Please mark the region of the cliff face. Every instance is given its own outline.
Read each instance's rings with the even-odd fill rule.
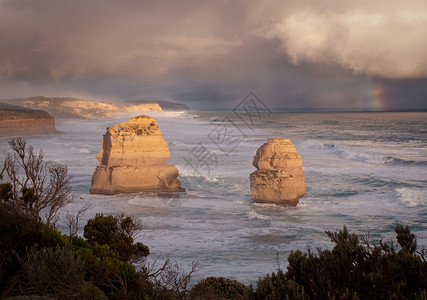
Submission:
[[[20,105],[27,108],[34,109],[41,109],[46,111],[58,118],[84,118],[88,119],[109,118],[121,113],[137,113],[149,111],[161,111],[162,109],[158,103],[148,103],[136,105],[118,105],[106,102],[91,101],[73,98],[48,98],[40,96],[38,97],[23,98],[8,100],[3,100],[6,102]]]
[[[144,191],[178,191],[180,187],[180,183],[177,179],[178,175],[178,171],[175,166],[166,164],[166,161],[169,157],[169,150],[156,121],[149,116],[141,115],[107,129],[107,131],[103,138],[102,149],[97,156],[100,165],[96,168],[92,178],[92,182],[90,192],[96,194],[105,194],[128,193]]]
[[[35,134],[46,134],[57,133],[55,126],[55,119],[46,112],[45,111],[29,109],[17,106],[0,103],[0,137],[13,136],[23,136]]]
[[[255,202],[266,203],[273,203],[281,205],[296,205],[301,197],[305,195],[306,190],[304,173],[302,169],[302,161],[293,144],[289,139],[268,139],[268,141],[258,149],[254,158],[253,164],[258,170],[254,172],[250,175],[250,179],[252,198]]]

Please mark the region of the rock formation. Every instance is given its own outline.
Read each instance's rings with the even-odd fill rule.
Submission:
[[[252,197],[253,201],[263,203],[272,203],[282,205],[296,205],[301,197],[305,195],[306,190],[304,173],[302,169],[302,160],[291,141],[288,139],[271,138],[258,149],[254,157],[253,164],[258,170],[254,172],[250,175],[250,181]]]
[[[46,112],[41,110],[34,110],[14,105],[10,105],[5,103],[0,103],[0,137],[13,136],[25,136],[35,134],[49,134],[58,133],[55,127],[55,119]]]
[[[178,171],[175,166],[166,164],[166,160],[170,157],[167,144],[162,137],[162,134],[156,121],[149,116],[141,115],[119,124],[115,124],[112,128],[107,128],[107,132],[103,137],[102,149],[97,156],[100,165],[96,168],[92,178],[92,182],[90,192],[96,194],[105,194],[128,193],[144,191],[179,191],[181,181],[177,180],[178,175]]]
[[[133,113],[138,113],[150,111],[162,111],[162,109],[158,103],[146,103],[135,105],[125,105],[102,102],[92,101],[74,98],[62,98],[64,97],[51,98],[40,96],[35,97],[11,99],[9,100],[1,100],[2,102],[6,102],[10,104],[17,104],[24,107],[32,109],[41,109],[46,111],[56,118],[81,118],[90,119],[109,118],[118,114]]]

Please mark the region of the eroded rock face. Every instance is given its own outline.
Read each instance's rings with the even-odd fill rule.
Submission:
[[[139,113],[151,111],[162,111],[162,109],[158,103],[147,103],[132,105],[128,105],[116,104],[105,102],[92,101],[74,98],[69,98],[59,97],[51,98],[40,96],[35,97],[11,99],[2,101],[13,104],[17,104],[24,107],[32,109],[41,109],[47,112],[56,118],[81,118],[90,119],[109,118],[122,113]]]
[[[6,104],[0,102],[0,137],[13,136],[25,136],[35,134],[53,134],[58,133],[55,128],[55,119],[46,112],[39,110],[34,110],[18,106]]]
[[[252,197],[253,201],[263,203],[272,203],[282,205],[296,205],[301,197],[305,195],[306,190],[304,173],[302,169],[302,159],[289,139],[271,138],[258,149],[254,157],[253,164],[258,170],[254,172],[250,175],[250,181]]]
[[[167,144],[162,137],[162,134],[156,121],[149,116],[141,115],[107,129],[107,131],[103,138],[103,142],[102,149],[97,156],[100,165],[96,168],[92,178],[92,182],[90,192],[96,194],[105,194],[130,193],[144,191],[179,191],[181,181],[177,180],[178,175],[178,171],[175,166],[166,164],[166,160],[170,157]]]

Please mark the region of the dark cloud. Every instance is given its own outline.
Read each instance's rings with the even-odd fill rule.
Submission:
[[[427,2],[422,0],[413,0],[404,2],[383,0],[372,2],[374,1],[335,1],[334,7],[329,6],[326,10],[324,6],[315,5],[308,7],[303,6],[296,8],[291,12],[285,12],[278,22],[265,28],[260,34],[275,39],[279,40],[282,48],[295,64],[305,61],[316,63],[322,62],[329,63],[336,63],[359,73],[366,73],[370,75],[388,78],[415,78],[427,76],[427,39],[423,38],[427,35]]]
[[[410,102],[412,107],[425,107],[425,79],[427,75],[426,44],[427,16],[424,2],[411,0],[411,4],[390,3],[384,0],[373,3],[367,1],[347,2],[306,0],[302,1],[280,1],[276,0],[256,1],[235,0],[203,1],[190,0],[174,1],[160,1],[73,0],[0,0],[0,99],[36,95],[81,97],[95,100],[128,101],[143,99],[176,100],[201,108],[231,108],[249,91],[256,91],[271,107],[300,108],[364,108],[363,91],[371,77],[378,78],[385,89],[389,89],[390,105],[401,108]]]

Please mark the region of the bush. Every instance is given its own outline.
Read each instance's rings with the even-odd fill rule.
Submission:
[[[342,232],[326,232],[334,244],[333,250],[324,250],[318,249],[317,255],[310,251],[303,253],[299,250],[291,253],[288,258],[289,265],[285,274],[280,270],[259,280],[257,289],[253,294],[254,299],[359,299],[425,299],[427,294],[427,263],[425,259],[425,249],[418,251],[415,235],[411,233],[408,226],[397,225],[395,230],[398,246],[391,242],[380,241],[377,245],[371,242],[368,237],[350,234],[345,226]]]
[[[267,275],[263,278],[258,280],[256,290],[252,294],[252,299],[257,299],[261,300],[266,299],[272,300],[287,299],[299,300],[310,299],[304,292],[304,288],[298,284],[294,281],[287,278],[286,274],[280,269],[278,269],[277,274],[274,271],[271,275]]]
[[[208,299],[212,300],[221,299],[242,299],[246,296],[249,291],[247,287],[241,283],[235,280],[228,279],[221,277],[208,277],[195,285],[190,292],[190,299],[196,300],[197,299]]]
[[[56,287],[60,287],[64,294],[71,295],[64,298],[95,299],[104,299],[106,294],[111,299],[139,299],[150,298],[154,294],[152,286],[148,281],[145,275],[138,272],[132,264],[122,259],[117,251],[112,249],[107,245],[101,245],[89,242],[80,237],[64,235],[46,224],[39,224],[35,226],[25,222],[21,224],[20,220],[10,215],[6,209],[0,205],[0,244],[3,251],[0,251],[0,298],[16,295],[34,295],[38,294],[57,299],[63,297],[57,295]],[[75,279],[64,280],[63,283],[74,283],[68,287],[55,284],[55,278],[70,278],[75,275]],[[73,257],[79,257],[79,269],[73,268]],[[73,296],[78,292],[74,289],[76,282],[80,293],[78,297]],[[64,274],[59,275],[61,269],[64,269]],[[42,277],[35,274],[42,274]],[[83,283],[81,280],[83,273]]]
[[[96,214],[94,218],[90,219],[84,229],[84,237],[93,245],[96,243],[100,245],[107,245],[112,249],[118,252],[121,258],[126,261],[134,260],[148,255],[149,251],[148,247],[141,243],[134,243],[134,234],[141,229],[141,224],[131,217],[106,215],[100,214]]]
[[[22,218],[35,224],[44,223],[48,225],[55,225],[58,218],[58,211],[73,200],[70,194],[71,188],[70,183],[71,177],[66,166],[55,164],[48,164],[44,162],[43,152],[35,153],[32,146],[27,146],[26,141],[18,137],[8,140],[12,153],[7,154],[0,172],[0,181],[6,180],[6,182],[0,183],[0,203],[8,209],[9,214]]]
[[[40,250],[34,247],[29,250],[25,258],[21,259],[21,268],[17,276],[14,281],[13,293],[17,295],[29,295],[48,296],[54,298],[80,299],[85,285],[83,263],[79,258],[75,256],[72,250],[66,247],[58,247],[44,248]]]
[[[8,285],[20,268],[21,263],[18,259],[18,257],[25,257],[27,253],[27,249],[34,247],[38,249],[53,247],[58,245],[63,246],[67,243],[67,237],[62,235],[57,231],[51,227],[43,224],[33,224],[8,213],[7,209],[0,204],[0,246],[2,250],[0,253],[0,297],[2,291],[6,290]]]

